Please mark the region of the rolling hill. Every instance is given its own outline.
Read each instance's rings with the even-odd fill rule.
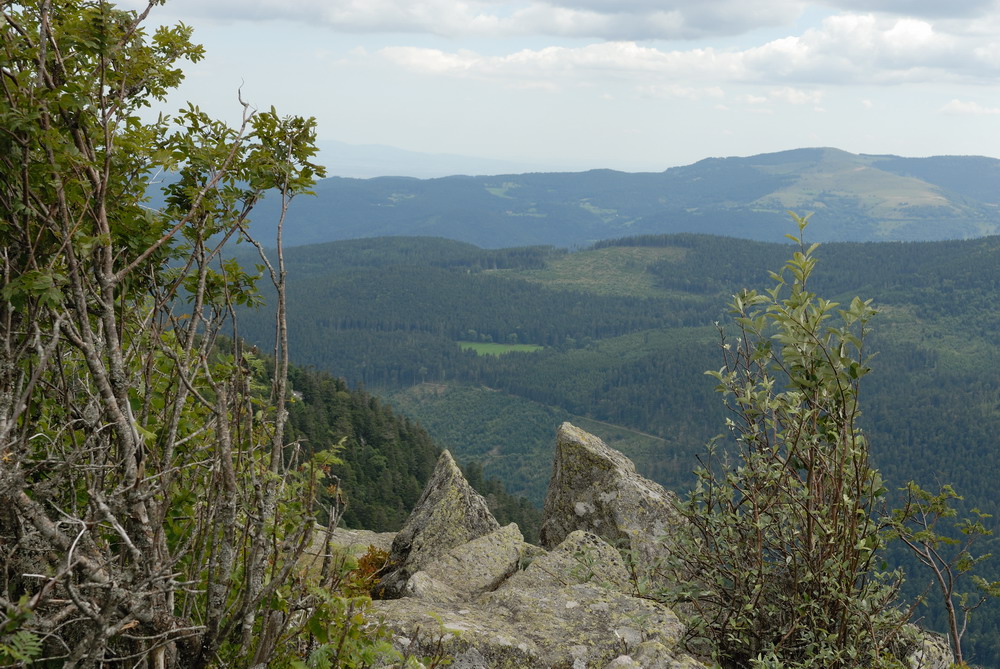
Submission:
[[[535,173],[492,176],[456,176],[432,179],[385,177],[367,179],[327,178],[316,184],[316,197],[301,197],[289,215],[285,241],[291,246],[386,235],[435,236],[472,243],[487,248],[539,245],[582,247],[603,239],[650,234],[703,233],[766,241],[780,241],[786,229],[784,211],[816,212],[811,237],[820,241],[922,241],[971,238],[1000,232],[1000,161],[991,158],[951,156],[912,159],[888,155],[857,155],[830,148],[810,148],[746,157],[711,158],[658,173],[625,173],[602,169],[578,173]],[[275,217],[274,204],[264,201],[256,216],[255,231],[266,236]]]

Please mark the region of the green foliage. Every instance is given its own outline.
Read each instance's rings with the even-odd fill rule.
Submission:
[[[156,1],[137,14],[98,0],[53,0],[34,4],[0,0],[0,36],[0,272],[4,284],[0,312],[0,536],[0,661],[67,666],[260,666],[275,663],[305,614],[324,606],[300,574],[332,468],[340,466],[334,438],[307,452],[286,437],[289,391],[283,259],[280,232],[290,203],[324,173],[314,162],[315,122],[245,107],[243,122],[232,128],[189,104],[176,115],[145,123],[138,113],[181,82],[180,60],[198,60],[202,54],[185,25],[146,32],[142,25]],[[221,257],[223,245],[238,239],[257,245],[245,232],[249,214],[264,196],[278,200],[277,251],[254,274]],[[260,304],[257,280],[271,283],[275,347],[265,359],[223,334],[237,332],[234,308]],[[352,653],[369,653],[365,625],[351,613]],[[159,208],[147,207],[147,193],[164,172],[170,174]],[[317,585],[329,585],[328,569]]]
[[[42,644],[38,636],[28,631],[22,630],[6,636],[0,643],[0,666],[28,664],[42,653]]]
[[[446,658],[440,654],[431,658],[414,658],[395,649],[392,644],[392,632],[378,620],[367,593],[374,584],[378,573],[385,565],[389,554],[371,545],[368,551],[356,559],[330,544],[328,532],[322,544],[323,566],[319,572],[309,571],[303,575],[309,595],[297,624],[284,634],[270,666],[282,669],[331,669],[388,666],[403,668],[427,667]]]
[[[875,308],[856,297],[845,310],[809,291],[808,283],[816,263],[815,246],[806,247],[801,238],[807,219],[797,218],[799,248],[780,273],[772,273],[773,287],[762,293],[746,289],[732,299],[736,338],[722,336],[723,368],[712,372],[732,414],[725,422],[734,438],[732,461],[710,445],[704,467],[697,469],[697,485],[679,509],[687,523],[671,556],[680,591],[672,596],[690,599],[693,636],[708,644],[715,659],[725,666],[857,667],[878,665],[901,631],[906,616],[894,608],[895,586],[875,569],[885,535],[875,516],[875,505],[885,492],[879,473],[869,465],[868,445],[858,426],[860,380],[870,372],[864,342]]]
[[[388,661],[400,659],[400,654],[392,648],[390,632],[381,626],[372,627],[368,620],[371,601],[366,597],[347,597],[335,596],[323,591],[317,591],[320,602],[313,610],[306,623],[306,628],[314,641],[305,661],[294,660],[288,665],[296,669],[338,669],[342,667],[363,667],[374,666],[379,660]]]
[[[892,511],[892,532],[910,549],[917,559],[933,576],[932,585],[940,592],[947,615],[949,641],[955,661],[964,667],[965,655],[962,642],[971,614],[990,598],[1000,597],[1000,580],[991,582],[974,572],[991,554],[973,555],[972,548],[977,541],[994,533],[984,524],[991,516],[973,508],[968,517],[953,521],[958,514],[953,502],[961,499],[950,485],[945,485],[935,494],[925,490],[912,481],[905,488],[907,496],[905,506]],[[951,530],[939,529],[942,524],[951,524]],[[970,584],[974,589],[970,591],[965,590]]]
[[[27,596],[23,596],[16,606],[7,605],[0,615],[0,666],[20,666],[30,664],[33,660],[41,655],[43,647],[40,637],[32,632],[22,628],[31,618],[30,606]]]

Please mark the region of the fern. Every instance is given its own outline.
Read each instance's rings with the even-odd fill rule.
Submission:
[[[28,631],[20,630],[0,640],[0,666],[7,666],[17,663],[28,663],[41,654],[42,646],[41,640],[34,634]]]

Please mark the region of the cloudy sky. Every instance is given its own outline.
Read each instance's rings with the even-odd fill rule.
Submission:
[[[188,98],[215,115],[236,119],[238,87],[254,105],[318,118],[321,139],[507,160],[530,169],[584,169],[606,167],[630,171],[657,171],[712,156],[748,155],[807,146],[831,146],[858,153],[1000,155],[1000,0],[170,0],[153,15],[161,22],[185,21],[208,51],[169,108]]]

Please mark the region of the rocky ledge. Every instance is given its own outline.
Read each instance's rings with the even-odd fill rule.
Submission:
[[[670,550],[670,537],[680,522],[674,509],[675,495],[637,473],[631,461],[595,437],[566,422],[558,430],[553,472],[544,507],[541,547],[526,543],[515,523],[501,528],[482,499],[467,483],[448,451],[442,454],[422,496],[403,528],[392,540],[388,568],[376,589],[374,607],[388,626],[399,649],[420,656],[444,653],[452,657],[451,669],[517,669],[551,667],[572,669],[675,668],[706,667],[679,647],[685,629],[673,611],[659,603],[636,596],[636,583],[657,578],[649,567]],[[939,640],[927,636],[907,659],[911,667],[923,669],[946,667]],[[630,555],[635,568],[629,569],[621,555]]]

